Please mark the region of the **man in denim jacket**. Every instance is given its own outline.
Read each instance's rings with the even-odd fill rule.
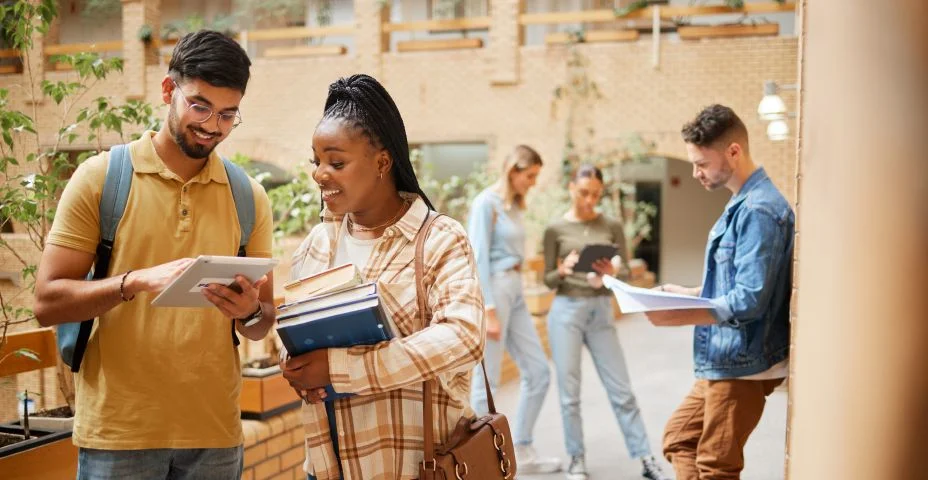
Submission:
[[[765,399],[788,375],[789,325],[794,215],[787,201],[775,187],[763,169],[756,166],[751,158],[746,127],[729,107],[712,104],[681,129],[689,158],[693,165],[693,176],[709,191],[725,186],[734,194],[708,236],[703,286],[691,288],[667,284],[658,288],[666,291],[708,298],[717,306],[713,309],[648,312],[649,321],[658,326],[694,325],[694,358],[696,381],[690,393],[669,420],[664,433],[664,455],[673,464],[678,480],[738,479],[744,466],[743,447],[762,416]]]

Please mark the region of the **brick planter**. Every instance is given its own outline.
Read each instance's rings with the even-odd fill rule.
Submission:
[[[242,418],[250,420],[265,420],[291,410],[298,408],[301,404],[301,400],[282,376],[278,366],[264,369],[247,369],[243,373],[243,383],[240,401]]]
[[[306,475],[302,467],[305,456],[304,447],[305,435],[299,410],[293,410],[263,421],[242,420],[245,441],[244,466],[243,480],[287,479],[306,480]]]

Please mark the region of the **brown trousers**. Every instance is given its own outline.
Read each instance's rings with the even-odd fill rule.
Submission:
[[[784,379],[768,380],[721,380],[717,381],[697,380],[689,394],[671,417],[666,426],[663,441],[663,452],[667,460],[673,465],[677,480],[738,480],[744,465],[743,448],[761,418],[767,397]]]

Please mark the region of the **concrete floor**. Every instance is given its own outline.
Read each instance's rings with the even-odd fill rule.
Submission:
[[[660,443],[665,422],[689,390],[694,379],[692,369],[692,327],[672,328],[655,328],[641,315],[629,315],[618,321],[617,326],[637,398],[642,411],[655,456],[660,456]],[[589,356],[585,350],[583,364],[583,410],[586,457],[591,480],[626,480],[640,479],[640,464],[628,457],[620,431]],[[770,396],[761,422],[749,440],[745,451],[746,467],[742,475],[742,480],[780,480],[784,478],[785,433],[787,396],[785,388],[781,387]],[[562,427],[552,366],[552,383],[535,431],[535,447],[541,454],[566,458]],[[513,412],[517,401],[518,381],[512,381],[502,387],[497,402],[502,412]],[[563,478],[563,473],[546,475],[519,475],[521,480],[547,480]],[[672,476],[672,468],[664,461],[665,471]]]

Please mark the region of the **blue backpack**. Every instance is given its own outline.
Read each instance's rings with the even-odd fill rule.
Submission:
[[[118,145],[111,148],[108,166],[100,203],[100,226],[101,238],[96,250],[96,257],[93,269],[87,275],[87,280],[105,279],[109,273],[109,266],[117,229],[125,210],[134,171],[128,145]],[[248,176],[242,168],[223,158],[223,163],[227,174],[241,229],[241,239],[237,255],[242,257],[246,256],[245,249],[254,225],[255,217],[254,199]],[[64,363],[71,367],[72,372],[78,372],[93,327],[94,319],[77,322],[59,324],[56,328],[57,346]],[[233,323],[231,327],[233,345],[238,346],[239,342]]]

